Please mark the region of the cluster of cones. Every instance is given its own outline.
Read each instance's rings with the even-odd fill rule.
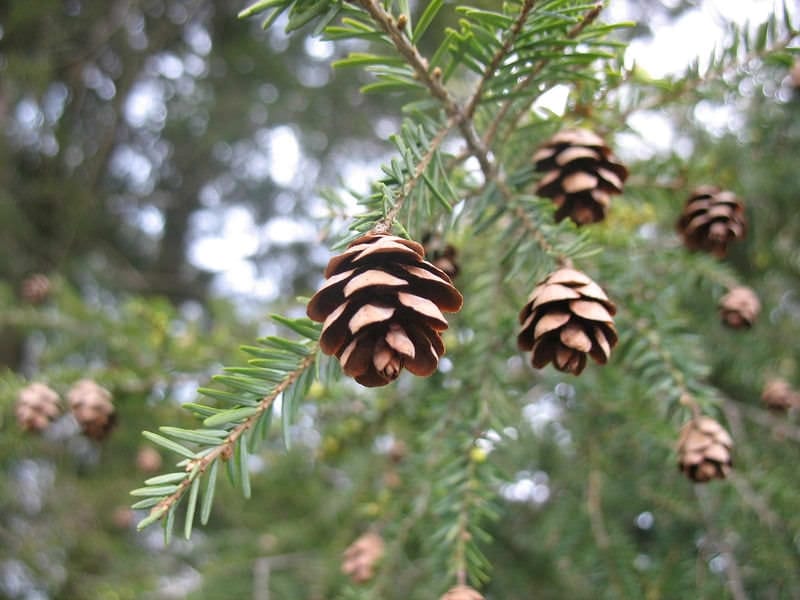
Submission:
[[[115,412],[110,392],[90,379],[83,379],[74,384],[66,394],[70,412],[85,436],[98,441],[106,438],[115,425]],[[58,393],[43,383],[33,382],[19,391],[15,408],[16,417],[21,430],[33,432],[43,432],[62,412],[62,402]]]

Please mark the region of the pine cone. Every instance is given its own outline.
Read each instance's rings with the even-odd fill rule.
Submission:
[[[347,575],[356,583],[365,583],[373,578],[375,566],[382,558],[384,551],[384,542],[380,536],[370,532],[361,536],[346,549],[341,567],[342,572]]]
[[[338,356],[344,372],[363,385],[373,387],[385,385],[396,379],[403,366],[416,375],[427,376],[436,371],[439,358],[445,350],[440,334],[448,325],[442,312],[458,312],[463,302],[461,295],[444,272],[423,259],[424,251],[420,244],[391,235],[368,234],[353,241],[345,252],[331,259],[324,274],[329,279],[308,303],[307,313],[311,319],[324,323],[320,343],[323,353]]]
[[[114,407],[111,401],[111,396],[110,392],[93,381],[85,379],[77,382],[68,392],[67,396],[72,413],[85,435],[90,438],[98,441],[104,439],[114,427],[116,420]]]
[[[465,585],[459,585],[452,588],[442,596],[440,600],[484,600],[484,598],[477,590]]]
[[[679,465],[680,470],[690,479],[696,482],[707,482],[714,478],[724,479],[730,471],[732,465],[731,452],[733,442],[726,430],[715,420],[706,416],[701,416],[686,423],[681,430],[678,443]]]
[[[436,235],[426,234],[423,238],[422,243],[425,250],[425,254],[429,259],[432,264],[444,272],[453,280],[458,276],[460,269],[457,258],[458,253],[455,247],[451,244],[445,242],[440,236]]]
[[[162,467],[162,458],[160,453],[154,448],[150,446],[143,446],[138,449],[136,460],[136,465],[139,470],[145,473],[155,473]]]
[[[19,391],[15,410],[16,418],[21,429],[25,431],[42,432],[61,413],[61,403],[59,395],[47,385],[40,383],[31,383]]]
[[[732,287],[720,300],[719,305],[720,313],[723,323],[734,329],[750,328],[760,312],[761,306],[759,299],[755,291],[748,287],[742,286]]]
[[[517,339],[518,347],[524,351],[532,350],[531,361],[534,368],[541,368],[551,362],[559,370],[579,375],[586,365],[587,354],[600,364],[605,364],[609,358],[611,349],[617,342],[618,338],[612,316],[616,311],[616,307],[598,285],[582,272],[567,268],[562,268],[552,273],[535,287],[519,316],[522,326]]]
[[[45,301],[51,292],[51,283],[49,278],[43,274],[37,273],[29,276],[22,281],[21,288],[21,295],[22,299],[31,304],[39,304]]]
[[[788,382],[782,379],[777,378],[767,382],[762,392],[761,399],[765,406],[771,410],[778,412],[785,412],[796,405],[800,405],[800,395],[792,389]]]
[[[554,219],[558,222],[569,216],[578,226],[600,221],[605,218],[611,195],[621,193],[628,171],[617,159],[602,138],[590,131],[582,129],[561,131],[548,141],[533,156],[536,171],[546,171],[535,191],[539,196],[552,198],[557,208]]]
[[[722,258],[727,254],[728,243],[745,237],[747,228],[744,205],[732,192],[712,186],[701,186],[694,190],[688,199],[682,214],[677,223],[677,229],[683,239],[685,246],[691,250],[701,250]]]

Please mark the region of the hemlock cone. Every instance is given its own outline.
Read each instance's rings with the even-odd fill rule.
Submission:
[[[569,268],[562,268],[549,275],[535,287],[519,316],[521,327],[518,337],[518,347],[524,351],[532,350],[531,361],[534,368],[542,368],[550,362],[559,370],[579,375],[585,367],[588,355],[601,364],[605,364],[618,338],[613,319],[616,308],[601,287],[582,272]]]
[[[687,248],[694,251],[698,250],[708,252],[719,258],[726,257],[729,242],[745,238],[747,227],[744,206],[740,199],[732,192],[713,186],[705,186],[697,187],[688,199],[676,226]]]
[[[560,132],[547,141],[533,156],[536,171],[546,171],[536,188],[536,194],[552,199],[557,208],[555,215],[557,223],[569,216],[578,226],[604,220],[612,194],[620,194],[628,174],[627,168],[619,162],[611,150],[600,137],[588,130],[575,129]]]
[[[761,310],[761,303],[755,291],[748,287],[742,286],[738,286],[730,289],[720,300],[719,305],[720,315],[724,324],[734,329],[741,329],[751,327]]]
[[[768,381],[764,387],[760,398],[766,407],[777,412],[784,412],[796,405],[800,405],[800,395],[792,389],[788,382],[782,379],[776,378]]]
[[[67,397],[72,413],[85,435],[90,438],[98,441],[106,438],[116,423],[114,407],[111,400],[111,393],[91,380],[85,379],[75,383],[68,393]]]
[[[484,598],[478,591],[471,587],[463,585],[459,585],[448,590],[440,600],[484,600]]]
[[[678,440],[679,468],[688,478],[696,482],[707,482],[713,479],[724,479],[728,474],[732,466],[731,451],[733,443],[732,439],[726,430],[715,420],[707,416],[701,416],[688,421],[682,428]]]
[[[19,391],[15,410],[16,418],[21,429],[25,431],[42,432],[61,413],[61,403],[59,394],[45,384],[34,382],[23,388]]]
[[[373,578],[376,566],[384,555],[384,543],[382,537],[375,533],[370,532],[361,536],[356,540],[345,550],[343,561],[341,566],[342,572],[349,576],[355,583],[365,583]]]
[[[428,376],[434,373],[445,350],[440,333],[449,326],[442,313],[459,311],[464,300],[447,275],[424,258],[424,249],[419,243],[391,235],[368,234],[353,241],[345,252],[331,259],[325,271],[328,280],[312,298],[307,307],[307,314],[313,320],[324,323],[320,340],[320,349],[327,354],[337,356],[345,373],[367,387],[383,386],[396,379],[404,366],[415,375]]]

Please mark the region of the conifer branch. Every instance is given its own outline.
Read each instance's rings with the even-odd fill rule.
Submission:
[[[483,74],[468,102],[464,110],[464,114],[466,118],[472,118],[478,103],[481,98],[484,87],[486,83],[495,73],[502,62],[508,55],[514,43],[519,35],[526,20],[536,1],[537,0],[525,0],[521,8],[519,15],[509,30],[502,47],[497,50],[490,63]]]
[[[386,232],[390,231],[406,200],[419,182],[434,157],[454,125],[454,121],[451,117],[437,132],[432,140],[430,145],[425,154],[417,164],[412,177],[406,180],[395,198],[395,203],[382,219],[377,223],[373,229],[376,232]]]
[[[491,147],[498,132],[500,125],[504,123],[509,112],[514,107],[514,99],[507,99],[503,104],[484,134],[482,142],[485,147]],[[567,32],[567,39],[574,39],[596,20],[603,8],[600,3],[586,12],[580,22]],[[549,63],[550,59],[546,58],[537,62],[526,76],[513,87],[512,96],[529,87]],[[525,113],[533,100],[517,111],[516,115],[510,118],[508,132],[513,132],[519,120]]]
[[[150,515],[139,524],[140,529],[162,517],[182,499],[196,478],[200,477],[218,459],[226,461],[232,457],[237,443],[241,443],[240,438],[254,426],[267,410],[271,408],[277,397],[284,392],[306,372],[314,363],[317,357],[316,347],[300,363],[296,369],[287,373],[280,383],[258,403],[253,414],[234,427],[221,443],[208,452],[197,458],[190,459],[186,464],[186,476],[177,486],[174,492],[164,498],[150,510]]]

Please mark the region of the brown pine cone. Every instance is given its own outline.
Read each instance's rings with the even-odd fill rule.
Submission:
[[[800,406],[800,395],[792,389],[788,382],[780,378],[776,378],[767,382],[762,392],[761,399],[765,406],[771,410],[778,412],[785,412],[796,405]]]
[[[759,299],[755,291],[748,287],[742,286],[732,287],[720,300],[719,305],[720,315],[722,319],[723,323],[734,329],[750,328],[760,312],[761,306]]]
[[[370,532],[361,536],[346,549],[341,567],[342,572],[347,575],[356,583],[365,583],[373,578],[376,565],[384,555],[384,543],[381,537],[374,533]]]
[[[464,585],[457,585],[443,595],[440,600],[484,600],[484,598],[478,591],[471,587]]]
[[[539,196],[551,198],[557,207],[555,218],[558,222],[569,216],[578,226],[600,221],[605,218],[611,195],[621,193],[628,171],[617,159],[602,138],[584,128],[559,132],[544,144],[534,155],[533,160],[536,170],[546,172],[536,188],[536,192]]]
[[[531,361],[534,368],[541,368],[551,362],[559,370],[579,375],[585,367],[588,355],[601,364],[605,364],[618,338],[613,320],[616,308],[602,289],[590,278],[581,272],[570,268],[562,268],[552,273],[535,287],[519,316],[522,326],[517,338],[518,346],[523,351],[532,350]]]
[[[706,416],[700,416],[686,423],[681,430],[678,442],[679,468],[688,478],[696,482],[707,482],[715,478],[724,479],[730,471],[732,465],[731,452],[733,441],[725,429],[715,420]]]
[[[26,277],[22,282],[20,291],[22,299],[31,304],[39,304],[45,301],[50,294],[52,286],[49,278],[45,274],[37,273]]]
[[[455,280],[460,271],[457,256],[458,252],[453,245],[445,242],[440,236],[433,234],[426,234],[423,238],[422,243],[425,250],[425,255],[432,264],[447,274],[451,280]]]
[[[328,280],[311,299],[307,307],[307,314],[312,320],[324,323],[319,346],[327,354],[337,356],[344,372],[363,385],[373,387],[385,385],[396,379],[403,367],[416,375],[429,376],[434,372],[445,349],[440,334],[448,325],[442,313],[460,311],[463,299],[446,274],[424,259],[424,248],[416,242],[391,235],[367,234],[353,241],[345,252],[332,258],[324,272]]]
[[[42,432],[61,413],[61,403],[59,395],[52,389],[43,383],[31,383],[19,391],[15,410],[16,418],[21,429],[25,431]]]
[[[111,400],[110,392],[93,381],[88,379],[83,379],[74,384],[67,394],[67,398],[73,415],[81,428],[82,432],[88,437],[98,441],[104,439],[110,432],[116,423],[115,410]]]
[[[136,460],[136,465],[139,470],[145,473],[155,473],[162,467],[162,458],[160,453],[154,448],[150,446],[143,446],[138,449]]]
[[[744,205],[732,192],[707,185],[696,188],[690,196],[676,226],[687,248],[694,251],[699,250],[711,253],[720,259],[726,256],[729,243],[745,237],[747,228]]]

